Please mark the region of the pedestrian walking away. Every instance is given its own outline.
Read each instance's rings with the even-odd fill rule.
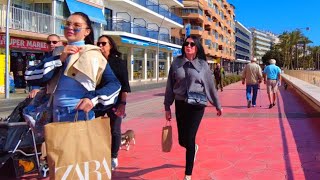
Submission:
[[[200,94],[204,94],[209,102],[216,107],[218,117],[222,114],[222,109],[218,98],[217,93],[212,77],[212,73],[206,61],[204,50],[198,38],[189,35],[185,40],[182,46],[182,55],[174,59],[170,68],[166,87],[164,103],[166,120],[170,121],[172,117],[170,107],[175,101],[175,110],[178,132],[178,136],[179,144],[186,149],[186,156],[185,175],[184,180],[191,180],[192,173],[197,151],[199,150],[199,146],[195,142],[197,132],[205,110],[205,106],[188,104],[191,102],[185,100],[190,98],[186,95],[192,92],[196,92]]]
[[[121,85],[121,90],[117,101],[115,105],[111,108],[105,111],[95,111],[96,117],[104,116],[106,112],[110,119],[110,123],[112,139],[111,146],[111,165],[113,171],[119,165],[118,160],[118,152],[120,147],[121,141],[121,126],[122,120],[126,114],[125,110],[127,101],[127,94],[131,91],[128,78],[128,73],[125,61],[121,59],[121,53],[119,52],[115,42],[111,37],[106,35],[103,35],[98,38],[97,46],[99,46],[103,55],[107,59],[108,63],[119,81],[120,81]]]
[[[274,65],[276,64],[276,60],[274,59],[270,59],[269,62],[270,66],[269,64],[264,70],[264,84],[268,85],[267,86],[267,90],[269,102],[269,108],[271,108],[276,105],[276,98],[278,90],[278,86],[281,86],[281,70],[278,66]]]
[[[246,91],[247,107],[250,108],[252,104],[253,108],[254,107],[256,106],[256,102],[259,85],[262,81],[262,71],[260,66],[256,63],[257,59],[255,58],[253,58],[250,63],[246,65],[243,71],[242,76],[242,84],[246,84]]]
[[[219,89],[219,85],[220,87],[221,93],[223,90],[223,83],[224,85],[223,81],[225,77],[225,74],[224,69],[225,68],[221,67],[220,63],[217,63],[216,68],[214,70],[214,74],[216,86],[217,91]]]

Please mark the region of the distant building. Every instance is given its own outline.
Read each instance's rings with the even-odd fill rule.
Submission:
[[[254,29],[256,28],[251,28],[252,38],[253,36],[252,47],[252,51],[253,57],[256,57],[258,61],[259,64],[262,64],[262,58],[266,52],[270,50],[273,45],[279,43],[279,38],[274,34],[270,32],[260,30]]]
[[[230,66],[235,59],[235,50],[234,52],[235,44],[235,36],[234,31],[235,27],[234,22],[235,17],[234,10],[236,8],[225,0],[184,0],[183,3],[184,7],[175,9],[175,13],[180,13],[180,15],[183,19],[184,26],[190,25],[190,34],[199,37],[201,41],[205,51],[207,58],[208,62],[213,70],[213,68],[215,63],[221,63],[227,71],[231,69]],[[186,28],[182,29],[177,29],[174,31],[172,31],[172,36],[179,38],[184,38],[186,34]]]
[[[236,21],[235,24],[235,64],[234,69],[235,71],[242,70],[245,64],[250,62],[252,58],[252,35],[250,30],[248,29],[238,21]]]

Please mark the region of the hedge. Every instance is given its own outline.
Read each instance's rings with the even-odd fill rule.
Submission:
[[[228,85],[236,82],[241,81],[241,77],[240,75],[236,75],[230,74],[231,75],[226,75],[223,81],[223,86],[227,86]]]

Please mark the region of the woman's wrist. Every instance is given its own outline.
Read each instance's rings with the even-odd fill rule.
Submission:
[[[120,101],[119,104],[121,104],[126,105],[126,101]]]

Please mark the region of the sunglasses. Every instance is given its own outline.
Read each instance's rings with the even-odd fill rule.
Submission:
[[[193,42],[184,42],[183,45],[185,46],[189,46],[190,44],[191,47],[195,47],[193,46],[197,45]]]
[[[57,44],[59,42],[57,41],[48,41],[46,42],[49,46],[52,42],[52,44]]]
[[[101,46],[99,45],[105,46],[110,43],[106,42],[97,42],[97,46]]]

